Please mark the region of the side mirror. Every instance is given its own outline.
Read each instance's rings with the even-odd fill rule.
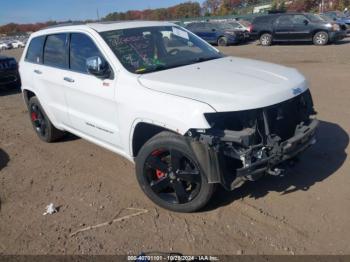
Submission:
[[[88,73],[102,79],[106,79],[109,78],[111,73],[109,65],[105,60],[98,56],[93,56],[95,57],[91,57],[87,58],[86,62],[86,66]]]
[[[309,21],[307,20],[305,20],[303,21],[305,25],[308,25]]]

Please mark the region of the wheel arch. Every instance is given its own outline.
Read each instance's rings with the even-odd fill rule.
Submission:
[[[258,36],[259,38],[264,34],[266,33],[271,34],[272,38],[273,37],[273,33],[269,30],[262,30],[264,31],[260,31]]]
[[[132,157],[136,157],[138,154],[143,145],[153,137],[158,134],[164,131],[166,131],[181,135],[182,134],[176,133],[176,132],[158,124],[144,121],[140,121],[135,124],[132,130],[132,134],[130,138],[131,143],[130,148],[131,154],[132,152]]]
[[[33,97],[37,95],[32,91],[27,89],[23,89],[23,92],[22,90],[23,95],[26,105],[28,105],[29,101],[29,100]]]
[[[312,33],[312,37],[314,37],[316,33],[317,34],[319,32],[323,32],[327,33],[328,37],[329,36],[329,32],[325,29],[315,29]]]
[[[32,97],[37,97],[47,116],[52,123],[55,127],[56,128],[63,131],[64,130],[61,125],[57,122],[55,115],[53,114],[52,113],[46,105],[46,104],[41,101],[38,94],[36,93],[32,90],[24,88],[23,90],[22,88],[22,92],[25,103],[28,107],[29,103],[29,102]]]
[[[226,38],[227,40],[227,36],[223,34],[221,35],[219,35],[216,40],[216,43],[218,43],[218,41],[222,38]]]

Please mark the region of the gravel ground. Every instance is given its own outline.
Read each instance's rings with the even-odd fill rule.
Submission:
[[[321,124],[319,130],[318,143],[303,154],[300,161],[282,177],[265,177],[255,183],[247,183],[231,193],[219,189],[210,205],[203,211],[193,214],[177,214],[159,208],[149,201],[139,189],[134,173],[134,166],[125,159],[81,139],[71,136],[55,144],[45,144],[38,139],[32,129],[21,95],[15,92],[1,92],[0,98],[0,254],[137,254],[143,251],[170,251],[194,254],[350,254],[350,204],[349,176],[350,164],[346,157],[349,152],[350,113],[349,105],[350,93],[350,39],[346,39],[338,44],[321,47],[309,45],[278,45],[270,47],[263,47],[251,44],[221,48],[225,54],[268,61],[294,67],[301,71],[309,81]],[[76,230],[134,213],[129,207],[147,209],[147,213],[106,226],[70,236]],[[59,206],[59,213],[43,217],[45,206],[52,202]],[[22,50],[12,50],[4,53],[19,58]]]

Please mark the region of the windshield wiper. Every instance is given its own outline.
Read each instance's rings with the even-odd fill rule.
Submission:
[[[149,66],[146,68],[139,69],[135,71],[135,73],[140,74],[148,73],[165,70],[183,66],[189,65],[201,62],[203,62],[220,58],[223,58],[220,56],[216,57],[199,57],[191,61],[184,61],[186,62],[171,65],[157,64]]]
[[[212,57],[199,57],[191,61],[192,62],[188,64],[191,64],[198,63],[208,61],[218,59],[223,57],[221,56],[214,56]]]
[[[161,70],[167,69],[167,67],[165,65],[161,64],[156,64],[143,68],[137,69],[135,72],[139,74],[148,73]]]

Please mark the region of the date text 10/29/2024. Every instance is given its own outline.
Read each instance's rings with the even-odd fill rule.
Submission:
[[[129,256],[127,257],[128,261],[134,261],[139,262],[144,261],[142,262],[155,261],[219,261],[219,258],[215,256],[205,256],[207,255],[199,256],[194,256],[174,255],[140,255],[138,256]]]

